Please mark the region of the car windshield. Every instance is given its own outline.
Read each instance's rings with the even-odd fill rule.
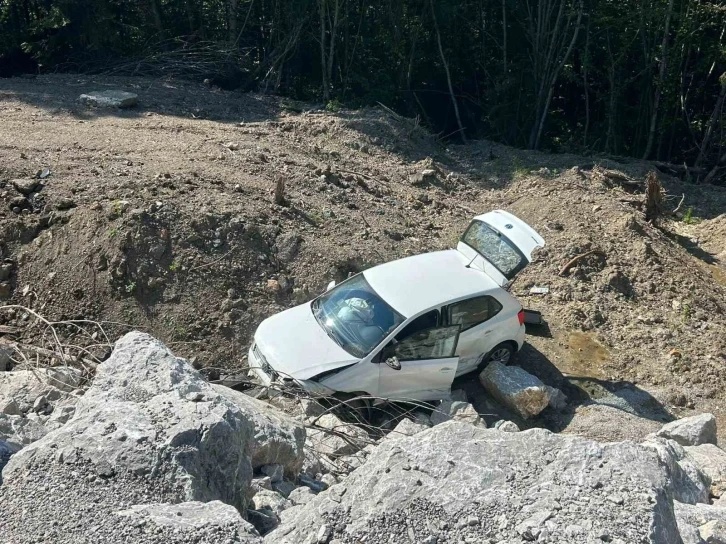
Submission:
[[[404,317],[391,308],[369,285],[362,274],[358,274],[313,301],[312,310],[320,326],[324,328],[330,337],[344,349],[355,357],[362,358],[367,355],[404,320]]]
[[[508,279],[512,279],[527,263],[521,252],[508,238],[482,221],[474,220],[470,225],[461,240],[474,249],[486,259]]]

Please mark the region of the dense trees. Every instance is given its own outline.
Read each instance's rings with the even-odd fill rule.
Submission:
[[[357,105],[380,101],[410,115],[420,115],[433,129],[453,137],[486,137],[522,147],[601,152],[686,163],[694,175],[720,182],[726,175],[726,36],[726,4],[714,0],[87,0],[0,0],[0,73],[21,69],[68,70],[209,77],[226,86]]]

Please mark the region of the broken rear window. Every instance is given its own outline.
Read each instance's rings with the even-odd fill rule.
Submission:
[[[527,263],[526,259],[517,247],[504,235],[482,221],[474,220],[470,225],[461,240],[479,253],[488,261],[503,275],[508,279],[512,279]]]

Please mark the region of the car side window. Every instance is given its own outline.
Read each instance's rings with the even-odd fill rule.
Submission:
[[[460,325],[462,331],[469,329],[490,319],[502,310],[502,306],[493,296],[480,296],[455,303],[447,307],[444,312],[446,325]]]
[[[437,310],[432,310],[416,318],[402,329],[396,336],[395,338],[399,343],[417,332],[428,329],[435,328],[439,323],[440,312]]]
[[[405,339],[391,346],[393,349],[393,354],[401,361],[422,360],[453,357],[455,352],[460,330],[460,326],[452,326],[437,328],[433,328],[416,332],[409,336]]]

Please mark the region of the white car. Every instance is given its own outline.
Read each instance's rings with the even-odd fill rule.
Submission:
[[[249,353],[249,367],[266,386],[274,382],[299,386],[316,396],[366,396],[394,400],[435,400],[447,397],[454,378],[475,370],[494,360],[507,364],[524,342],[524,314],[521,304],[505,289],[514,276],[530,262],[533,249],[544,246],[543,238],[527,224],[508,212],[497,210],[474,218],[455,249],[417,255],[376,266],[350,278],[310,302],[279,313],[263,321],[256,331]]]

